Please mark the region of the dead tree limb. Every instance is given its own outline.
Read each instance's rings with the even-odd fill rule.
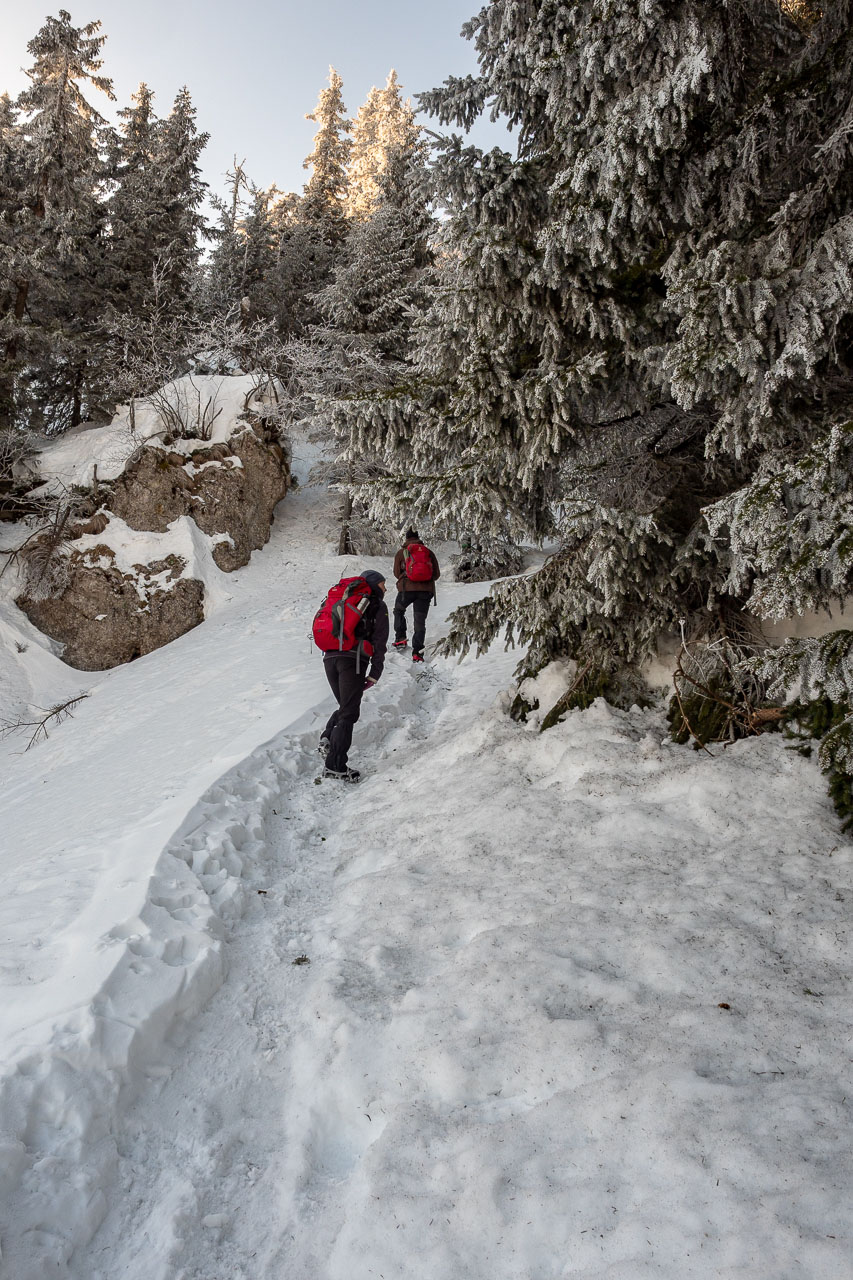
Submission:
[[[0,738],[19,730],[32,730],[28,743],[24,750],[27,751],[40,740],[45,740],[49,737],[48,726],[53,727],[70,717],[78,704],[90,696],[86,691],[48,709],[36,708],[42,714],[32,719],[21,717],[13,721],[0,721]]]

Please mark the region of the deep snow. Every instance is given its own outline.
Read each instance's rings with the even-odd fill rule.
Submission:
[[[600,703],[542,734],[507,717],[513,653],[414,668],[404,655],[390,654],[384,679],[367,695],[351,758],[366,771],[358,789],[317,784],[316,736],[330,708],[319,659],[306,640],[311,617],[327,585],[356,562],[333,556],[333,502],[303,487],[281,504],[270,545],[232,576],[206,624],[166,648],[110,673],[69,673],[8,599],[0,603],[4,690],[22,706],[88,688],[92,696],[30,753],[8,738],[4,751],[0,1122],[0,1276],[13,1280],[60,1276],[83,1280],[369,1280],[550,1280],[557,1277],[853,1277],[849,908],[853,847],[840,834],[817,770],[772,735],[708,755],[671,745],[659,712],[617,712]],[[482,590],[441,581],[429,639],[452,606]],[[295,471],[303,479],[310,460],[297,445]]]

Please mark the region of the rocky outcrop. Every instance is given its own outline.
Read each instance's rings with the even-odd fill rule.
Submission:
[[[282,446],[265,438],[262,427],[240,421],[229,439],[208,445],[198,440],[147,441],[115,479],[95,489],[88,506],[89,518],[72,521],[34,541],[21,560],[26,585],[16,603],[43,632],[64,645],[62,660],[81,670],[108,669],[159,648],[203,621],[206,590],[201,576],[213,581],[218,570],[229,572],[246,564],[252,552],[267,543],[275,506],[288,490],[289,470]]]
[[[118,567],[114,550],[104,543],[84,550],[71,549],[53,573],[49,590],[18,599],[18,604],[41,631],[64,644],[63,661],[81,670],[101,670],[122,664],[158,648],[199,624],[204,618],[204,587],[201,581],[182,576],[187,562],[173,553],[162,560],[132,566],[128,573]]]
[[[269,536],[274,507],[287,491],[289,475],[282,447],[262,440],[249,425],[226,442],[185,453],[164,447],[146,447],[113,484],[104,504],[134,529],[164,532],[177,517],[190,514],[203,533],[228,536],[214,548],[214,560],[227,573],[246,564],[252,551],[264,546]]]

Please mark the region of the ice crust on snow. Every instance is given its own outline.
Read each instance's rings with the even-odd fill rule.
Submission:
[[[108,673],[69,672],[8,600],[0,598],[0,625],[14,697],[49,704],[72,685],[92,696],[33,752],[5,740],[0,917],[0,1275],[5,1280],[212,1280],[366,1280],[373,1274],[429,1280],[584,1280],[740,1276],[843,1280],[853,1245],[849,960],[852,845],[841,836],[816,768],[771,735],[707,755],[672,745],[659,712],[616,712],[600,701],[541,735],[506,715],[514,653],[455,663],[432,659],[420,672],[393,653],[356,729],[353,762],[365,768],[359,789],[316,786],[316,739],[331,707],[320,661],[307,639],[311,616],[330,583],[368,564],[335,557],[330,500],[308,487],[292,494],[268,546],[228,580],[230,594],[205,624],[160,651]],[[427,631],[435,640],[449,611],[486,588],[447,583]],[[538,676],[542,712],[563,693],[572,673],[565,667]]]

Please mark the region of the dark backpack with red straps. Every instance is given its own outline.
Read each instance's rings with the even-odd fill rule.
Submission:
[[[331,588],[313,621],[313,639],[318,648],[325,652],[343,652],[355,650],[369,657],[374,651],[369,641],[364,639],[365,629],[364,615],[371,601],[371,587],[363,577],[344,578]]]
[[[405,576],[411,582],[427,582],[432,580],[433,576],[432,558],[429,549],[421,543],[410,543],[407,548],[407,554],[405,564]]]

